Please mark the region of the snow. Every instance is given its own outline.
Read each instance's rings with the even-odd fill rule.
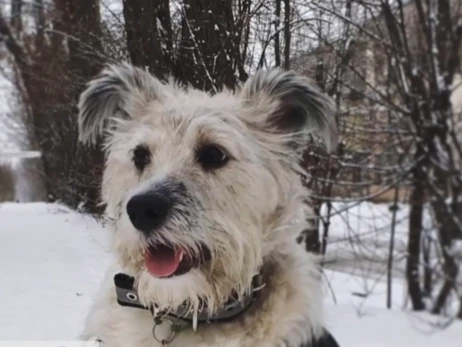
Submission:
[[[43,203],[21,204],[0,204],[0,271],[4,278],[0,287],[0,296],[3,300],[0,316],[0,340],[69,340],[76,339],[82,328],[84,320],[103,274],[110,261],[109,232],[93,218],[75,213],[60,205]],[[456,322],[449,324],[441,318],[424,314],[419,314],[401,309],[405,305],[404,284],[398,280],[393,283],[393,310],[385,310],[385,283],[379,279],[326,270],[325,279],[326,325],[343,347],[406,347],[410,346],[429,347],[440,345],[447,347],[459,347],[462,334],[462,323]]]
[[[81,329],[84,318],[97,288],[101,275],[108,264],[109,257],[107,240],[103,229],[92,218],[80,216],[59,205],[47,205],[43,203],[35,204],[0,204],[0,273],[4,276],[0,290],[0,296],[3,300],[0,316],[0,340],[62,340],[75,338]]]
[[[346,271],[356,275],[381,277],[386,273],[386,266],[389,253],[389,248],[392,214],[389,204],[376,204],[368,202],[334,203],[332,207],[329,230],[327,251],[325,262],[338,271]],[[396,213],[394,255],[394,264],[393,273],[395,277],[401,277],[405,270],[404,257],[407,251],[407,236],[409,209],[408,205],[400,204]],[[426,235],[432,235],[431,230],[432,222],[428,212],[424,219],[424,225],[428,231]],[[322,211],[323,218],[327,218],[325,207]],[[320,232],[323,233],[323,227]]]

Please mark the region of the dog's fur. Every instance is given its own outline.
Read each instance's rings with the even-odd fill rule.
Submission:
[[[233,289],[241,295],[249,291],[253,275],[261,268],[266,285],[248,311],[233,321],[200,326],[197,332],[186,328],[167,346],[300,346],[323,334],[321,283],[316,261],[296,243],[296,238],[306,226],[307,212],[304,202],[308,194],[301,184],[299,159],[311,138],[324,140],[328,147],[335,146],[336,138],[332,103],[306,79],[293,73],[280,70],[261,71],[247,81],[238,92],[224,91],[212,96],[206,93],[157,80],[147,72],[126,64],[107,68],[89,84],[79,103],[79,119],[80,139],[86,143],[94,143],[100,134],[104,134],[106,162],[102,186],[102,196],[113,231],[113,247],[116,259],[103,284],[100,294],[89,315],[83,338],[98,337],[111,347],[138,347],[159,346],[152,336],[153,318],[149,311],[123,307],[117,304],[112,277],[118,271],[135,277],[137,290],[143,305],[159,304],[161,309],[170,309],[188,301],[193,311],[203,299],[212,312],[225,303]],[[126,212],[127,201],[135,194],[154,189],[160,186],[177,187],[178,205],[166,223],[151,236],[145,236],[132,226]],[[150,242],[177,244],[197,256],[200,251],[199,245],[206,245],[211,253],[211,261],[183,275],[164,279],[151,276],[144,267],[143,255]],[[217,144],[229,154],[230,159],[226,166],[212,171],[204,170],[197,162],[196,152],[205,144]],[[149,148],[152,155],[150,164],[140,173],[132,163],[133,151],[140,144]]]

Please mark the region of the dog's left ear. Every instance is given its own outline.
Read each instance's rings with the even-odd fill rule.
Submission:
[[[259,71],[244,84],[241,94],[245,104],[254,109],[251,122],[260,128],[271,133],[285,135],[294,135],[287,138],[291,146],[304,146],[308,143],[309,137],[322,141],[328,151],[335,149],[338,139],[335,121],[335,107],[332,101],[317,88],[309,79],[292,72],[278,69],[267,71]]]
[[[79,135],[79,140],[85,144],[95,144],[98,136],[102,134],[107,127],[111,119],[121,118],[124,119],[134,119],[141,111],[144,105],[151,101],[160,99],[164,88],[163,84],[148,72],[126,63],[116,65],[108,65],[100,74],[87,84],[87,87],[80,97],[78,105],[79,113],[78,117]]]

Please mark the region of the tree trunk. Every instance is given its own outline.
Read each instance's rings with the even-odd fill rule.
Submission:
[[[458,218],[458,211],[457,204],[450,206],[446,202],[434,201],[432,207],[438,227],[438,238],[443,260],[443,266],[444,282],[442,287],[436,298],[432,313],[439,314],[445,306],[448,298],[452,290],[457,291],[457,278],[459,271],[459,267],[454,256],[451,252],[453,248],[454,242],[460,232],[459,226],[457,225],[456,218]],[[450,195],[446,188],[447,186],[447,179],[449,173],[438,168],[434,169],[437,186],[444,197],[449,200]],[[460,196],[456,191],[455,196]],[[454,191],[458,187],[452,187]]]
[[[387,294],[386,305],[389,310],[392,306],[392,284],[393,270],[394,250],[395,240],[396,222],[397,212],[399,208],[398,206],[399,188],[399,184],[395,187],[393,204],[390,209],[392,212],[391,228],[390,237],[388,258],[387,265]]]
[[[169,0],[139,0],[135,1],[131,0],[123,0],[123,13],[125,21],[125,25],[127,44],[128,50],[132,64],[143,68],[147,68],[150,72],[160,79],[166,79],[173,69],[173,55],[172,57],[173,45],[172,30],[169,5]]]
[[[241,6],[239,10],[239,17],[236,24],[236,28],[235,32],[239,34],[236,35],[235,47],[236,61],[237,69],[239,73],[239,80],[244,83],[248,78],[248,74],[244,65],[247,59],[247,55],[249,46],[249,39],[251,31],[251,6],[252,0],[244,0],[241,2]]]
[[[33,14],[35,25],[37,30],[37,34],[36,35],[38,40],[37,44],[38,48],[42,44],[41,40],[43,39],[43,34],[45,26],[44,4],[42,0],[33,0]]]
[[[274,22],[275,30],[274,42],[275,54],[275,66],[277,67],[281,66],[281,62],[280,41],[280,32],[279,28],[280,24],[281,8],[281,0],[276,0],[275,9],[275,18]]]
[[[234,23],[232,7],[232,0],[211,1],[207,0],[185,0],[183,9],[182,30],[182,36],[179,53],[178,63],[176,67],[176,74],[182,82],[189,84],[198,89],[216,92],[223,87],[234,89],[237,83],[235,71],[238,65],[243,63],[236,60],[241,56],[233,38],[237,35]]]
[[[320,227],[320,217],[322,204],[319,200],[315,202],[304,202],[311,207],[313,211],[313,215],[317,217],[313,219],[307,220],[307,221],[310,226],[310,228],[303,230],[300,236],[299,242],[304,242],[306,251],[312,253],[317,254],[321,254],[322,248],[319,231]]]
[[[284,69],[289,71],[290,67],[290,59],[291,37],[291,23],[290,25],[291,17],[291,11],[290,0],[284,0],[284,36],[285,40],[284,55]]]
[[[408,248],[408,255],[406,267],[406,274],[408,286],[408,292],[410,296],[412,304],[414,310],[419,311],[425,309],[420,282],[419,268],[420,252],[420,248],[422,231],[424,199],[425,184],[424,183],[425,175],[420,167],[415,168],[413,187],[410,199],[411,208],[410,212],[409,223]],[[417,151],[416,157],[419,158],[422,152]]]
[[[22,31],[22,0],[11,0],[11,16],[10,23],[15,32],[18,33]]]
[[[28,124],[28,131],[42,153],[44,183],[48,201],[58,201],[73,208],[79,207],[84,211],[92,213],[100,213],[99,199],[100,193],[100,182],[103,165],[103,157],[100,150],[83,148],[78,142],[77,113],[76,105],[79,95],[90,78],[94,76],[101,68],[99,52],[101,48],[100,40],[101,36],[100,25],[99,0],[56,0],[54,4],[56,13],[53,24],[54,30],[50,42],[43,40],[35,40],[42,45],[32,52],[33,56],[28,57],[22,47],[8,35],[8,28],[1,28],[10,39],[9,50],[13,54],[20,73],[23,97],[28,104],[30,122]]]
[[[431,261],[432,247],[432,240],[431,235],[427,235],[427,231],[422,238],[422,249],[423,247],[422,254],[424,271],[423,286],[423,295],[428,298],[431,297],[432,292],[433,288],[433,274]]]

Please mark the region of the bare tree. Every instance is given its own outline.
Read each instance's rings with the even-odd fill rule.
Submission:
[[[386,115],[391,128],[373,132],[374,138],[364,129],[356,125],[343,134],[346,140],[378,145],[381,134],[392,141],[402,154],[393,156],[397,170],[392,181],[385,189],[392,190],[397,185],[406,182],[410,187],[406,276],[409,294],[414,310],[425,310],[422,285],[422,241],[426,234],[424,230],[424,219],[426,208],[430,207],[435,221],[441,258],[440,271],[437,277],[442,276],[443,283],[431,310],[439,314],[447,304],[449,296],[457,292],[457,282],[458,266],[453,254],[455,241],[462,237],[459,207],[461,184],[460,166],[461,160],[460,140],[455,131],[458,120],[451,104],[452,85],[456,74],[460,74],[460,61],[462,32],[460,4],[456,1],[422,0],[388,2],[383,0],[365,2],[346,2],[346,12],[337,4],[327,1],[311,2],[312,8],[324,17],[324,21],[336,21],[335,31],[330,32],[327,26],[311,29],[328,53],[318,53],[325,59],[331,59],[331,65],[321,62],[328,79],[323,78],[326,88],[335,99],[345,119],[339,118],[340,127],[351,122],[353,114],[362,108],[376,119],[372,129],[378,126],[377,116]],[[341,173],[335,176],[334,183],[345,182],[353,163],[343,161]],[[425,294],[434,287],[429,282],[435,269],[425,268]],[[377,160],[383,156],[366,149],[368,160]],[[356,140],[360,132],[365,132],[363,140]],[[373,175],[372,179],[382,181],[382,175]],[[319,61],[313,61],[311,65],[319,67]],[[363,164],[357,167],[362,171],[367,167]],[[366,59],[359,63],[360,55]],[[323,199],[333,199],[330,195]]]
[[[283,0],[276,0],[275,5],[275,16],[274,20],[275,32],[274,40],[275,62],[275,66],[277,67],[281,66],[281,58],[280,37],[280,31],[279,29],[281,21],[280,19],[281,15],[281,1]]]
[[[156,1],[146,0],[137,1],[123,0],[123,11],[125,22],[125,29],[127,41],[127,45],[131,61],[135,65],[147,68],[152,73],[159,78],[164,79],[173,71],[174,64],[173,59],[173,37],[170,14],[169,4],[169,0]]]
[[[235,25],[232,4],[232,0],[209,1],[203,0],[192,1],[186,0],[182,8],[182,18],[181,39],[177,70],[177,75],[181,81],[203,90],[215,91],[223,86],[234,89],[238,80],[235,73],[239,68],[236,64],[241,64],[239,47],[235,47],[235,39],[237,31]]]
[[[102,167],[102,153],[97,149],[84,149],[77,142],[76,101],[86,82],[101,69],[101,57],[99,1],[95,0],[76,1],[64,0],[56,0],[50,13],[54,13],[47,20],[51,22],[54,30],[45,32],[43,12],[37,7],[38,23],[43,23],[38,31],[22,43],[16,40],[4,18],[0,17],[0,31],[6,39],[6,45],[16,64],[18,75],[17,85],[29,112],[25,120],[32,144],[35,143],[42,153],[43,175],[48,201],[60,201],[73,207],[79,206],[90,212],[100,211],[99,202],[99,183]]]
[[[284,37],[285,41],[284,58],[284,67],[287,71],[290,67],[290,61],[291,55],[290,57],[291,37],[291,1],[289,0],[284,0]]]
[[[20,32],[22,29],[22,0],[11,0],[11,12],[10,23],[12,27],[16,32]]]

